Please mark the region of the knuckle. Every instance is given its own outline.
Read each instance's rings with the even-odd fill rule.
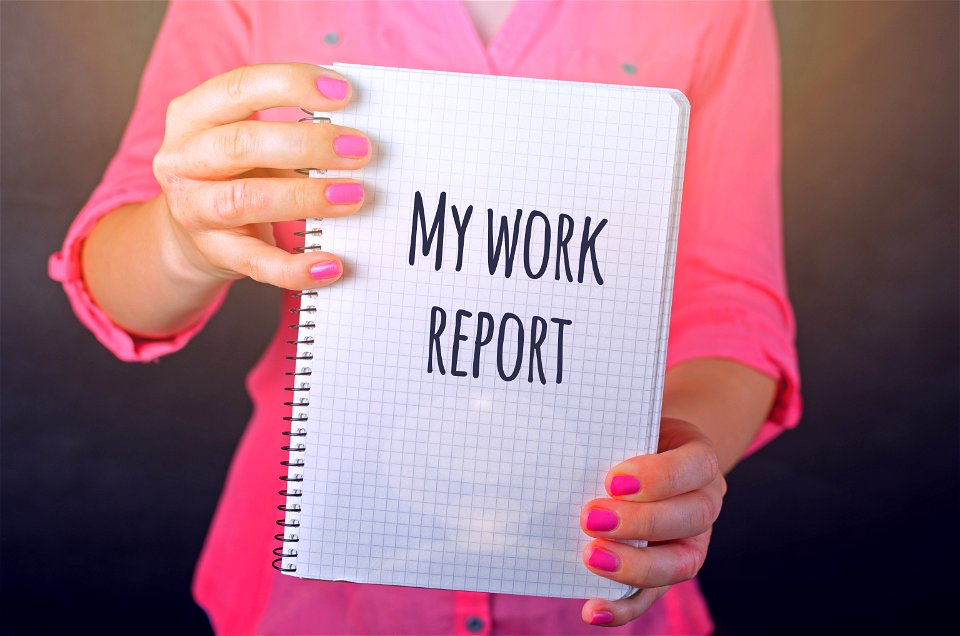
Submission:
[[[705,559],[705,552],[699,549],[693,547],[689,547],[680,552],[676,568],[676,576],[678,581],[685,581],[694,578],[700,570]]]
[[[169,184],[175,171],[174,170],[175,159],[174,154],[168,148],[162,147],[154,156],[152,162],[152,170],[155,178],[160,185],[164,186]]]
[[[677,493],[682,490],[684,483],[684,466],[678,462],[668,461],[664,467],[663,472],[663,481],[664,489],[670,493]]]
[[[227,183],[216,199],[214,212],[217,220],[221,223],[230,226],[239,224],[247,211],[258,206],[259,195],[257,190],[249,185],[244,179],[237,179]]]
[[[653,575],[653,563],[651,559],[647,558],[641,558],[633,566],[633,583],[635,587],[648,587]]]
[[[716,518],[715,506],[711,498],[705,495],[699,495],[692,514],[693,518],[693,524],[698,533],[702,533],[711,527]]]
[[[153,157],[151,165],[153,175],[156,180],[161,186],[165,185],[167,172],[166,171],[166,159],[162,152],[159,152]]]
[[[248,277],[259,282],[274,285],[286,289],[296,289],[297,273],[294,263],[285,262],[275,263],[269,254],[253,254],[245,257],[244,262],[245,272]]]
[[[713,481],[721,474],[718,456],[710,444],[704,443],[703,446],[703,451],[706,479],[708,484]]]
[[[317,143],[315,136],[318,133],[324,133],[323,126],[311,126],[299,126],[297,130],[298,133],[296,142],[297,146],[296,149],[298,156],[303,158],[309,163],[313,163],[312,159],[307,160],[315,153],[315,149],[324,147],[323,144]]]
[[[248,96],[250,76],[248,67],[242,66],[229,71],[226,75],[225,80],[225,91],[228,98],[234,103],[242,103]]]
[[[250,153],[256,141],[253,130],[248,126],[241,124],[236,124],[229,129],[221,138],[222,148],[223,153],[231,159],[236,160],[242,159]]]
[[[242,266],[246,275],[250,278],[259,282],[266,282],[267,270],[267,265],[263,256],[255,253],[248,253],[242,259]]]
[[[198,229],[199,225],[193,214],[193,207],[191,203],[193,199],[190,195],[186,184],[176,179],[167,179],[165,184],[162,184],[168,212],[171,219],[178,225],[187,230],[193,230]]]
[[[701,548],[697,547],[699,548],[694,549],[694,561],[695,565],[694,572],[693,576],[696,576],[700,571],[705,563],[706,558],[707,554],[706,548]]]
[[[298,211],[314,211],[318,206],[318,202],[315,195],[315,185],[312,180],[302,179],[297,179],[295,183],[292,194],[293,198],[294,209]]]
[[[172,128],[181,117],[183,112],[184,96],[180,95],[173,98],[168,102],[165,118],[167,129]]]
[[[239,218],[246,207],[250,189],[244,180],[233,180],[227,188],[227,195],[221,203],[218,215],[221,220],[229,223],[233,223]]]
[[[641,534],[640,539],[651,539],[658,536],[658,534],[661,524],[660,520],[656,514],[645,514],[645,509],[641,507],[641,513],[639,516],[641,520],[638,534]]]
[[[718,519],[722,508],[722,497],[715,494],[708,495],[711,525]]]
[[[704,485],[713,481],[719,473],[719,466],[718,461],[711,445],[703,440],[695,440],[688,443],[685,464],[689,466],[691,479],[695,479],[699,485]]]

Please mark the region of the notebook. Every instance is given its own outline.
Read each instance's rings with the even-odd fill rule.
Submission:
[[[345,277],[327,288],[302,292],[291,389],[283,513],[274,568],[304,578],[542,596],[621,598],[635,590],[587,571],[580,556],[589,539],[578,525],[582,504],[605,495],[604,474],[627,457],[656,452],[664,373],[689,106],[677,90],[335,64],[354,86],[354,100],[340,112],[311,118],[361,129],[373,140],[374,157],[368,166],[355,172],[309,170],[311,177],[352,176],[364,182],[367,203],[355,217],[307,220],[304,249],[331,251],[345,261]]]

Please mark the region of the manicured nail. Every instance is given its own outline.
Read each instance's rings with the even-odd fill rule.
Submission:
[[[335,278],[340,275],[341,271],[339,262],[335,260],[329,260],[316,263],[310,267],[309,272],[311,277],[316,280],[321,280]]]
[[[611,480],[610,487],[610,493],[615,496],[634,494],[639,492],[641,487],[639,480],[632,476],[626,475],[617,475]]]
[[[333,146],[337,155],[344,157],[365,157],[369,151],[369,143],[366,137],[355,135],[341,135],[334,139]]]
[[[607,611],[598,611],[593,613],[590,622],[591,625],[606,624],[611,622],[615,619],[612,613]]]
[[[323,75],[317,78],[317,89],[326,97],[337,101],[341,101],[346,98],[348,91],[348,85],[346,81]]]
[[[362,184],[352,183],[335,183],[328,185],[325,189],[325,196],[328,201],[333,204],[351,204],[361,202],[365,196]]]
[[[586,529],[592,531],[607,531],[615,529],[619,524],[619,517],[615,512],[598,508],[591,508],[586,519]]]
[[[619,566],[619,560],[617,556],[611,552],[600,548],[593,548],[588,558],[587,563],[592,567],[609,572],[613,572],[617,570]]]

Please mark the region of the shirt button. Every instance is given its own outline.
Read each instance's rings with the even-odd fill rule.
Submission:
[[[483,630],[484,626],[484,621],[480,617],[476,616],[470,616],[466,621],[466,627],[469,632],[474,633],[478,633]]]

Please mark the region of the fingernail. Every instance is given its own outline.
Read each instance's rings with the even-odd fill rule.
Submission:
[[[634,494],[639,492],[641,487],[639,480],[632,476],[626,475],[617,475],[611,480],[610,487],[610,493],[615,496]]]
[[[317,89],[326,97],[337,101],[341,101],[346,98],[348,91],[348,85],[346,81],[323,75],[317,78]]]
[[[369,143],[366,137],[355,135],[341,135],[334,139],[333,146],[337,155],[344,157],[362,157],[366,156],[369,150]]]
[[[327,200],[333,204],[350,204],[357,203],[363,200],[364,194],[363,185],[355,183],[336,183],[328,185],[325,189],[325,195]]]
[[[592,531],[608,531],[616,528],[619,524],[619,516],[614,512],[608,510],[596,508],[592,508],[588,513],[586,520],[586,529]]]
[[[334,278],[340,275],[341,271],[339,262],[335,260],[329,260],[316,263],[310,267],[309,272],[311,277],[316,280],[321,280]]]
[[[594,612],[589,623],[594,625],[601,624],[605,624],[609,623],[613,621],[614,617],[612,613],[607,611],[598,611]]]
[[[613,572],[617,570],[619,566],[619,560],[617,556],[611,552],[598,548],[593,548],[588,558],[587,563],[592,567],[609,572]]]

